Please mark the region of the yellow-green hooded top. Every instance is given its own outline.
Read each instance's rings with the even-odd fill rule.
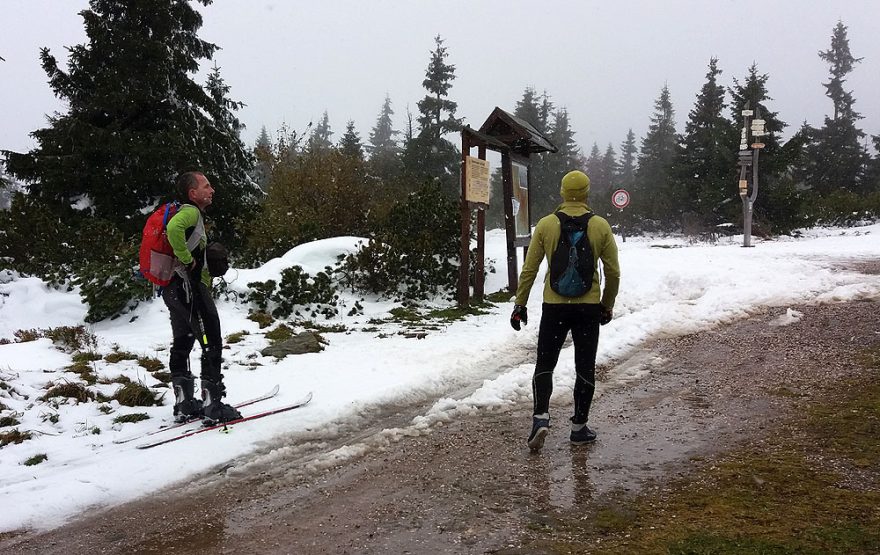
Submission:
[[[551,304],[594,304],[599,303],[612,310],[619,289],[620,273],[617,247],[609,224],[604,218],[594,215],[589,219],[587,234],[594,258],[594,269],[593,282],[589,291],[580,297],[563,297],[551,289],[549,282],[549,271],[544,284],[543,302]],[[546,258],[548,265],[557,247],[561,233],[561,223],[554,213],[539,220],[532,236],[519,279],[515,303],[519,305],[526,305],[533,284],[542,261]],[[587,175],[579,171],[571,171],[562,178],[560,193],[564,202],[556,208],[570,216],[576,217],[591,211],[586,202],[591,184]],[[599,258],[602,262],[605,285],[604,289],[600,294]]]

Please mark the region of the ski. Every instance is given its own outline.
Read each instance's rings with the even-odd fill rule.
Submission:
[[[295,403],[247,416],[224,423],[220,423],[181,433],[175,436],[143,444],[137,445],[137,449],[146,449],[169,443],[209,431],[216,430],[237,424],[253,420],[303,407],[311,401],[313,393],[309,392],[305,397]]]
[[[181,422],[170,424],[142,434],[121,439],[112,440],[114,444],[122,444],[177,428],[196,422],[200,422],[199,417]],[[280,385],[275,385],[273,389],[266,393],[257,397],[233,405],[237,409],[248,406],[275,397],[278,393],[280,389]]]

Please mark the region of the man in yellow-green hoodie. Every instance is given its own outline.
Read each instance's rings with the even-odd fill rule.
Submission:
[[[539,268],[545,257],[550,267],[544,286],[542,312],[538,338],[537,359],[533,380],[533,426],[527,442],[532,451],[542,448],[550,426],[549,403],[553,385],[553,372],[566,337],[571,332],[574,345],[576,377],[574,391],[574,413],[571,419],[570,443],[583,444],[595,441],[597,434],[586,425],[595,388],[595,366],[600,324],[608,323],[612,319],[615,300],[619,288],[620,272],[617,247],[609,224],[605,219],[592,214],[587,201],[591,181],[582,171],[571,171],[562,178],[560,193],[564,202],[552,213],[538,222],[529,245],[519,280],[514,309],[510,319],[512,327],[517,330],[529,320],[526,305]],[[563,219],[573,229],[586,227],[587,244],[582,244],[582,249],[590,248],[592,256],[592,278],[586,277],[575,292],[563,290],[558,283],[559,272],[554,269],[566,267],[567,260],[552,261],[563,234]],[[605,281],[604,290],[600,291],[600,274],[597,260],[601,260]],[[579,236],[573,235],[575,245]]]
[[[176,181],[177,194],[182,205],[166,226],[167,237],[176,258],[174,275],[161,294],[169,310],[173,337],[169,365],[175,398],[174,415],[179,421],[203,416],[210,421],[226,422],[242,417],[235,408],[221,401],[226,392],[221,372],[222,354],[222,338],[219,318],[210,290],[212,278],[206,264],[207,237],[202,213],[213,201],[214,189],[202,172],[187,172],[179,175]],[[194,398],[194,378],[189,367],[189,356],[196,339],[201,347],[201,400]]]

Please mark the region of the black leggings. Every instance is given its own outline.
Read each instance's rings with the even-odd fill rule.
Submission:
[[[586,423],[595,389],[595,364],[599,333],[600,304],[551,304],[543,303],[539,333],[537,360],[533,381],[534,414],[542,414],[549,413],[549,402],[553,387],[553,374],[561,349],[570,330],[574,344],[576,377],[574,389],[574,414],[571,421],[576,424]]]
[[[197,339],[202,349],[201,377],[214,381],[220,381],[220,365],[222,349],[222,338],[219,317],[210,292],[206,286],[199,281],[192,284],[191,294],[187,295],[187,287],[182,278],[175,276],[169,285],[164,288],[162,295],[169,312],[173,336],[173,341],[170,352],[169,369],[172,377],[192,375],[189,369],[189,355]]]

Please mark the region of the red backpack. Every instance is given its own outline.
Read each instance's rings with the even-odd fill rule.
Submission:
[[[167,238],[166,231],[167,222],[175,215],[180,206],[179,202],[175,201],[160,206],[150,215],[145,224],[139,253],[140,267],[140,273],[148,280],[156,285],[163,287],[168,285],[173,275],[175,260],[173,250]]]

